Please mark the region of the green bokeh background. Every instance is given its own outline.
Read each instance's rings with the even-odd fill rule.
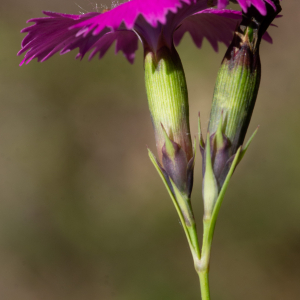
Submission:
[[[7,300],[64,300],[103,299],[107,300],[200,299],[198,282],[184,234],[166,190],[147,156],[146,144],[155,152],[154,137],[147,105],[143,76],[143,58],[140,44],[134,65],[130,65],[121,54],[115,55],[113,48],[102,60],[76,61],[74,52],[62,56],[56,55],[42,64],[33,61],[28,66],[18,67],[21,57],[15,57],[24,34],[19,33],[28,18],[42,17],[41,10],[49,10],[70,13],[95,10],[95,3],[88,0],[26,0],[0,1],[0,260],[0,299]],[[263,43],[261,48],[262,70],[262,82],[249,134],[260,124],[260,129],[245,158],[235,173],[224,201],[217,224],[212,253],[211,276],[212,300],[262,300],[300,299],[300,281],[300,105],[299,98],[300,42],[298,33],[300,5],[299,1],[282,1],[284,18],[275,20],[279,27],[269,29],[275,44]],[[197,112],[201,110],[203,127],[207,126],[214,84],[218,68],[226,49],[221,44],[219,53],[214,53],[206,41],[200,51],[194,45],[187,34],[178,48],[186,73],[190,98],[191,128],[194,136],[197,132]],[[201,186],[201,158],[198,150],[193,200],[200,234],[202,213]]]

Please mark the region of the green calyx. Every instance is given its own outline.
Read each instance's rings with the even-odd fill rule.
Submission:
[[[224,123],[222,133],[228,138],[232,145],[232,153],[235,153],[238,147],[243,143],[252,114],[257,96],[260,82],[261,72],[260,61],[258,47],[259,43],[255,43],[255,37],[252,30],[246,29],[245,34],[237,33],[224,58],[218,74],[214,92],[212,108],[210,117],[209,130],[212,134],[217,132],[217,142],[221,137],[221,131],[220,124]],[[251,37],[252,42],[249,41]]]
[[[192,144],[190,135],[189,120],[189,114],[188,95],[186,82],[183,68],[179,57],[174,47],[170,50],[166,45],[155,52],[145,51],[145,79],[148,102],[154,129],[159,161],[161,161],[162,157],[161,150],[165,142],[165,134],[161,124],[163,125],[168,136],[183,149],[187,156],[187,160],[191,159],[193,155]]]

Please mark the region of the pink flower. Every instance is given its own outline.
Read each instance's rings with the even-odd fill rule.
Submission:
[[[208,0],[132,0],[100,13],[93,12],[81,15],[72,15],[49,12],[43,12],[47,17],[28,20],[36,24],[21,30],[28,33],[22,43],[22,49],[18,52],[18,56],[27,51],[21,65],[25,62],[28,63],[35,58],[42,62],[46,60],[56,53],[64,54],[78,47],[79,51],[76,57],[82,59],[87,52],[91,50],[89,60],[97,54],[101,58],[116,40],[116,52],[122,51],[129,62],[133,63],[139,38],[142,42],[144,47],[156,52],[163,44],[171,47],[173,43],[177,46],[185,33],[189,32],[196,46],[200,48],[205,37],[214,49],[218,51],[218,41],[228,45],[231,41],[233,32],[237,23],[241,18],[241,13],[229,10],[220,10],[208,8]],[[265,37],[270,40],[269,36]]]

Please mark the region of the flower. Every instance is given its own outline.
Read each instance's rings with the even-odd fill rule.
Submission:
[[[198,261],[200,254],[190,196],[192,191],[195,150],[192,146],[189,124],[189,111],[187,85],[182,64],[175,48],[180,42],[185,33],[189,32],[196,46],[200,48],[205,37],[215,50],[218,51],[218,42],[222,42],[229,46],[235,29],[242,16],[240,12],[229,10],[208,8],[212,5],[217,4],[217,0],[131,0],[99,13],[94,12],[81,15],[73,15],[49,12],[43,12],[47,17],[28,20],[36,24],[21,30],[28,33],[22,43],[22,48],[17,55],[27,52],[21,64],[28,63],[35,58],[41,62],[46,60],[56,53],[64,54],[79,47],[77,58],[83,58],[87,52],[91,51],[89,59],[93,58],[97,53],[100,59],[116,40],[116,52],[122,51],[129,62],[133,63],[139,40],[141,41],[144,49],[145,82],[150,112],[154,128],[158,158],[157,160],[149,149],[150,158],[164,182],[176,208],[190,244],[193,255]],[[264,38],[271,41],[271,37],[265,34]]]
[[[196,46],[201,47],[203,39],[207,38],[214,50],[218,51],[218,41],[229,45],[238,22],[242,17],[241,12],[208,8],[212,4],[216,4],[217,0],[131,0],[99,13],[93,12],[80,15],[73,15],[50,12],[43,12],[47,17],[28,20],[36,24],[21,30],[28,33],[23,42],[19,55],[27,51],[21,65],[25,62],[28,63],[35,58],[42,62],[46,60],[56,53],[64,54],[78,47],[79,51],[76,57],[82,59],[87,52],[91,50],[90,59],[98,54],[100,59],[116,40],[116,52],[122,51],[129,62],[133,63],[139,38],[143,44],[145,56],[146,84],[149,106],[155,132],[156,143],[160,162],[162,162],[163,154],[162,149],[165,143],[165,131],[171,140],[184,150],[188,163],[193,157],[193,149],[189,129],[189,115],[187,90],[183,68],[179,57],[174,46],[178,45],[185,33],[189,32]],[[271,40],[269,36],[264,37]]]
[[[174,43],[178,45],[185,32],[189,32],[197,47],[201,47],[203,39],[207,38],[214,50],[218,51],[218,41],[229,45],[238,20],[241,19],[241,12],[226,10],[220,10],[208,8],[208,0],[132,0],[100,13],[93,12],[80,15],[73,15],[50,12],[43,12],[48,17],[31,19],[27,22],[34,22],[35,24],[20,31],[27,34],[22,43],[22,49],[18,52],[18,56],[27,51],[21,65],[25,62],[28,63],[35,58],[42,62],[46,60],[56,53],[64,54],[78,47],[79,51],[76,57],[82,59],[87,52],[93,50],[88,59],[92,58],[97,54],[102,57],[116,40],[116,52],[122,51],[129,62],[133,63],[138,44],[138,38],[142,41],[144,48],[148,46],[153,52],[160,48],[162,43],[170,47]]]
[[[248,8],[252,5],[263,15],[266,15],[267,12],[266,3],[270,4],[274,9],[275,11],[276,9],[276,7],[273,1],[271,0],[230,0],[230,1],[234,3],[238,3],[240,5],[244,12],[247,12]],[[222,0],[218,0],[218,8],[221,9],[225,8],[229,3],[229,0]]]

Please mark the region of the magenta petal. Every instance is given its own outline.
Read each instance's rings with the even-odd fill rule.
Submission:
[[[249,8],[252,4],[262,15],[265,15],[266,13],[266,4],[265,2],[269,3],[275,10],[277,8],[271,0],[237,0],[237,1],[245,13],[246,11],[247,13],[248,6]],[[218,8],[221,9],[226,7],[229,3],[229,1],[227,0],[218,0]]]
[[[95,13],[91,13],[84,15],[68,15],[48,12],[43,12],[50,17],[33,19],[32,19],[27,22],[35,22],[36,24],[22,30],[21,32],[28,32],[22,43],[22,49],[19,51],[18,56],[28,50],[21,65],[25,61],[29,61],[36,57],[38,58],[38,61],[43,61],[64,48],[71,43],[73,43],[77,40],[76,35],[77,30],[69,30],[68,28],[73,25],[95,15]]]
[[[177,13],[178,8],[182,7],[183,3],[189,4],[196,1],[194,0],[132,0],[121,4],[113,9],[102,14],[97,15],[93,18],[84,21],[72,26],[72,28],[88,27],[89,31],[93,30],[95,35],[102,31],[105,27],[109,27],[113,30],[117,30],[123,22],[127,29],[133,29],[135,22],[139,15],[142,15],[144,18],[151,26],[156,27],[159,22],[165,24],[166,20],[166,16],[168,12]]]
[[[203,39],[206,38],[212,46],[215,51],[218,51],[218,42],[224,43],[227,47],[231,43],[234,31],[238,23],[242,18],[242,13],[238,11],[228,10],[207,9],[192,15],[184,20],[179,28],[175,31],[174,36],[174,44],[177,46],[180,42],[183,36],[187,32],[189,32],[196,46],[199,48],[202,46]],[[272,43],[272,39],[270,35],[266,32],[262,37],[266,42]]]
[[[218,3],[218,9],[224,9],[229,3],[229,1],[227,0],[219,0]]]
[[[133,32],[129,31],[122,31],[121,33],[120,31],[116,39],[116,53],[120,51],[124,52],[123,53],[130,63],[134,63],[135,53],[138,48],[138,39],[136,35]]]
[[[262,37],[262,39],[263,39],[267,42],[271,44],[273,43],[273,39],[272,38],[268,32],[265,32]]]
[[[116,40],[116,53],[122,51],[130,63],[134,63],[135,52],[138,48],[138,38],[133,32],[129,31],[118,31],[112,32],[106,34],[93,45],[94,50],[92,52],[89,57],[90,61],[98,52],[101,59],[113,43]]]
[[[102,37],[111,31],[106,27],[101,34],[95,36],[91,33],[86,34],[84,29],[79,30],[77,29],[68,29],[73,25],[78,24],[76,23],[92,18],[99,13],[90,13],[82,15],[71,15],[48,12],[43,13],[49,17],[29,20],[29,22],[35,22],[36,24],[22,30],[22,32],[28,32],[22,43],[22,48],[17,55],[20,55],[28,50],[21,64],[28,62],[35,58],[39,61],[44,61],[59,51],[62,55],[76,48],[79,48],[79,54],[76,56],[82,58],[88,51],[95,47],[97,43]],[[117,43],[117,51],[121,50],[129,61],[132,63],[134,58],[134,53],[137,48],[137,43],[138,39],[133,32],[128,33],[118,31],[110,37],[111,42],[110,46],[116,39]],[[132,45],[124,45],[124,36],[129,37],[128,41]],[[101,48],[97,50],[103,52]]]
[[[266,9],[266,5],[264,1],[265,0],[253,0],[249,1],[250,3],[249,8],[251,4],[261,13],[259,14],[266,15],[267,11]],[[239,2],[242,0],[238,0]]]
[[[241,20],[242,16],[241,12],[226,10],[206,9],[189,17],[185,19],[181,26],[175,31],[174,36],[174,41],[175,45],[179,44],[185,32],[189,32],[196,46],[200,48],[202,45],[203,39],[206,38],[212,46],[215,51],[218,51],[218,42],[221,42],[228,46],[229,46],[233,36],[233,33],[237,25],[238,20]]]
[[[239,3],[243,11],[246,12],[249,5],[250,7],[251,5],[251,0],[250,1],[248,0],[238,0]]]
[[[269,0],[266,0],[264,1],[271,5],[274,9],[275,10],[276,10],[276,6],[273,1]]]

